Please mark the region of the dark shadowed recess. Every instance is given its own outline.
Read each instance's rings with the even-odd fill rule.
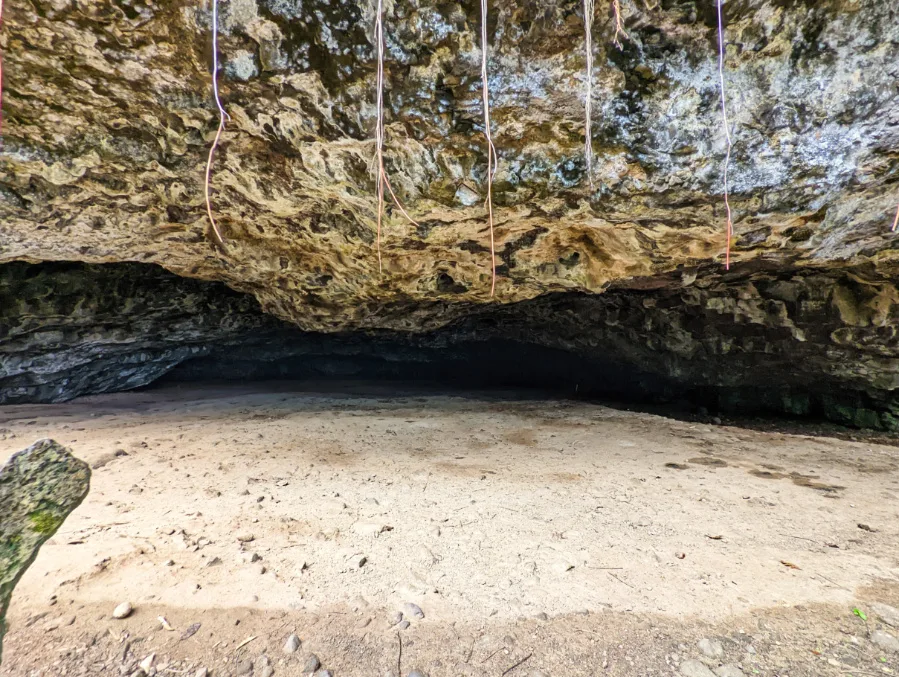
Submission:
[[[685,412],[803,416],[863,428],[895,430],[899,427],[899,401],[885,384],[896,370],[894,336],[877,322],[856,322],[877,292],[877,283],[860,284],[864,272],[840,273],[809,270],[733,272],[722,278],[717,272],[655,280],[651,289],[611,289],[602,294],[559,293],[512,305],[472,306],[466,316],[441,330],[418,334],[384,331],[329,334],[305,332],[263,313],[255,299],[216,283],[180,278],[152,264],[13,263],[0,266],[0,403],[60,402],[82,395],[126,390],[161,383],[293,379],[376,381],[382,385],[420,384],[449,391],[463,388],[520,389],[524,398],[534,394],[595,399],[648,408],[664,407]]]

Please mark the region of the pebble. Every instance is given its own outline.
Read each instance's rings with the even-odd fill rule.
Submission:
[[[208,677],[209,672],[207,668],[205,667],[201,667],[196,672],[194,677]]]
[[[310,654],[306,659],[302,671],[305,674],[310,674],[316,672],[321,666],[320,660],[318,658],[315,654]]]
[[[877,645],[885,651],[899,653],[899,639],[881,630],[875,630],[870,637],[871,641]]]
[[[404,607],[406,614],[417,619],[423,619],[425,616],[421,608],[417,605],[413,603],[409,602],[404,605]]]
[[[298,651],[301,645],[301,642],[299,638],[296,634],[291,634],[287,639],[283,648],[285,653],[294,653]]]
[[[133,608],[130,602],[123,602],[113,609],[112,615],[114,619],[122,619],[126,618],[132,614]]]
[[[269,665],[267,665],[262,667],[262,668],[259,672],[259,677],[272,677],[274,674],[274,669]]]
[[[253,670],[253,663],[250,659],[246,659],[236,664],[233,675],[240,676],[252,674]]]
[[[145,673],[149,673],[152,667],[156,657],[156,653],[151,653],[142,660],[139,665],[140,669]]]
[[[880,618],[885,624],[895,628],[899,628],[899,609],[885,604],[877,603],[872,603],[870,607]]]
[[[332,674],[329,670],[321,670],[316,673],[315,672],[315,677],[333,677]]]
[[[680,667],[680,674],[684,677],[715,677],[714,673],[700,661],[693,659],[684,662]]]
[[[697,645],[702,654],[709,658],[720,658],[725,654],[721,642],[712,639],[704,638],[699,641]]]
[[[175,560],[169,559],[164,562],[163,561],[163,566],[168,566],[166,567],[174,566],[175,562],[173,561]]]
[[[255,536],[250,533],[242,533],[237,536],[237,540],[242,543],[246,543],[251,542],[255,540]]]
[[[428,677],[427,674],[416,669],[410,672],[407,677]]]
[[[411,625],[409,621],[408,620],[404,620],[399,623],[396,626],[398,630],[403,630],[407,629]]]
[[[397,612],[391,616],[388,622],[390,628],[398,624],[403,621],[403,616],[402,612]]]
[[[727,664],[715,669],[714,672],[717,677],[744,677],[743,671],[735,665],[731,664]]]

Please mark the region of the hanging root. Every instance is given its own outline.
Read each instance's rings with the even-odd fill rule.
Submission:
[[[586,53],[586,81],[585,104],[585,162],[586,170],[591,186],[593,186],[593,179],[592,118],[593,51],[592,36],[592,27],[595,7],[594,0],[584,0],[585,49]]]
[[[619,50],[623,49],[621,41],[621,37],[627,38],[627,34],[623,27],[620,0],[612,0],[612,5],[615,22],[615,33],[613,39],[613,43]]]
[[[384,57],[383,0],[378,0],[376,10],[375,29],[377,48],[377,78],[376,87],[377,91],[376,148],[375,167],[377,175],[377,197],[378,201],[377,214],[377,254],[379,266],[379,272],[382,272],[381,239],[381,234],[385,201],[385,187],[390,194],[396,206],[406,219],[413,225],[418,227],[417,223],[407,212],[392,188],[385,167],[383,149],[385,138],[383,95],[385,77],[384,72]]]
[[[729,198],[728,171],[732,148],[732,141],[727,117],[724,72],[725,48],[722,9],[723,0],[717,0],[718,31],[719,39],[719,71],[722,117],[722,122],[727,144],[727,151],[724,163],[723,177],[724,199],[727,216],[726,270],[730,269],[730,250],[733,231],[732,215]]]
[[[218,68],[217,27],[217,6],[218,0],[212,0],[212,42],[213,62],[212,79],[214,99],[218,110],[220,119],[218,129],[212,145],[210,149],[205,172],[205,198],[208,217],[213,231],[219,245],[224,247],[224,242],[213,215],[210,195],[211,173],[214,154],[225,126],[226,119],[230,119],[223,107],[220,99],[217,82]]]
[[[892,232],[896,232],[897,228],[899,228],[899,207],[897,207],[897,212],[891,230]]]
[[[487,0],[481,0],[481,47],[482,57],[481,62],[482,94],[484,117],[485,136],[487,144],[487,194],[485,203],[487,212],[490,237],[490,248],[492,276],[491,281],[491,297],[495,295],[496,277],[496,263],[492,195],[492,183],[496,171],[497,159],[496,150],[492,140],[489,106],[489,91],[487,75],[487,56],[488,52],[487,29]]]

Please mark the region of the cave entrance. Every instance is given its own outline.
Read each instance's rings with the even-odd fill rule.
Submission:
[[[828,421],[852,427],[891,430],[899,428],[899,408],[889,387],[899,368],[888,349],[887,328],[870,321],[849,326],[846,319],[863,317],[867,307],[880,308],[876,286],[811,271],[744,271],[725,278],[716,273],[700,278],[673,275],[666,286],[657,281],[652,289],[611,289],[602,294],[554,293],[520,303],[459,306],[441,327],[428,331],[371,330],[336,333],[307,332],[264,313],[255,299],[219,284],[183,278],[147,264],[11,263],[0,268],[0,403],[53,402],[90,394],[206,382],[246,383],[250,381],[315,383],[333,389],[353,381],[398,388],[505,390],[505,397],[547,397],[594,400],[711,420],[721,416],[786,416]]]

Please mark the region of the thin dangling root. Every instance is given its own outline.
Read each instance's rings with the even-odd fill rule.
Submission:
[[[224,247],[224,242],[213,215],[210,195],[212,166],[214,154],[225,126],[226,119],[231,119],[224,109],[220,100],[217,82],[218,68],[217,27],[217,8],[218,0],[212,0],[212,40],[213,62],[212,80],[214,99],[219,112],[220,119],[218,129],[212,145],[210,149],[205,172],[205,198],[208,217],[213,231],[219,245]]]
[[[620,0],[612,0],[612,5],[615,22],[615,33],[613,39],[613,43],[619,50],[623,49],[620,37],[627,39],[627,34],[623,27]]]
[[[732,215],[729,199],[728,171],[732,148],[732,141],[729,128],[726,105],[724,70],[725,50],[723,21],[722,16],[722,8],[723,0],[718,0],[717,7],[719,42],[719,72],[723,126],[727,144],[727,151],[724,166],[723,179],[724,199],[727,215],[726,271],[730,269],[730,253],[733,230]]]
[[[592,107],[593,61],[592,28],[595,7],[594,0],[584,0],[585,49],[586,55],[586,81],[585,104],[585,164],[587,175],[592,187],[593,185],[593,173],[592,169],[593,161],[592,136]]]
[[[891,231],[894,232],[899,228],[899,207],[897,207],[897,212],[892,226]]]
[[[377,48],[377,81],[376,85],[377,93],[376,146],[375,168],[377,173],[377,192],[378,202],[377,225],[377,242],[376,247],[379,266],[379,273],[382,272],[381,234],[385,201],[384,189],[386,188],[398,209],[411,224],[418,227],[418,223],[410,216],[395,193],[389,181],[384,162],[383,149],[385,138],[385,132],[383,102],[383,94],[385,78],[384,73],[384,42],[383,19],[383,0],[378,0],[376,11],[375,28]]]
[[[487,210],[490,241],[491,268],[492,272],[491,285],[491,297],[495,295],[496,279],[496,266],[493,209],[492,200],[492,185],[498,162],[495,147],[492,140],[489,106],[489,91],[487,75],[487,50],[488,46],[487,35],[487,0],[481,0],[481,44],[482,58],[481,62],[482,94],[484,116],[485,136],[487,144],[488,165],[487,170],[487,195],[485,203]]]

